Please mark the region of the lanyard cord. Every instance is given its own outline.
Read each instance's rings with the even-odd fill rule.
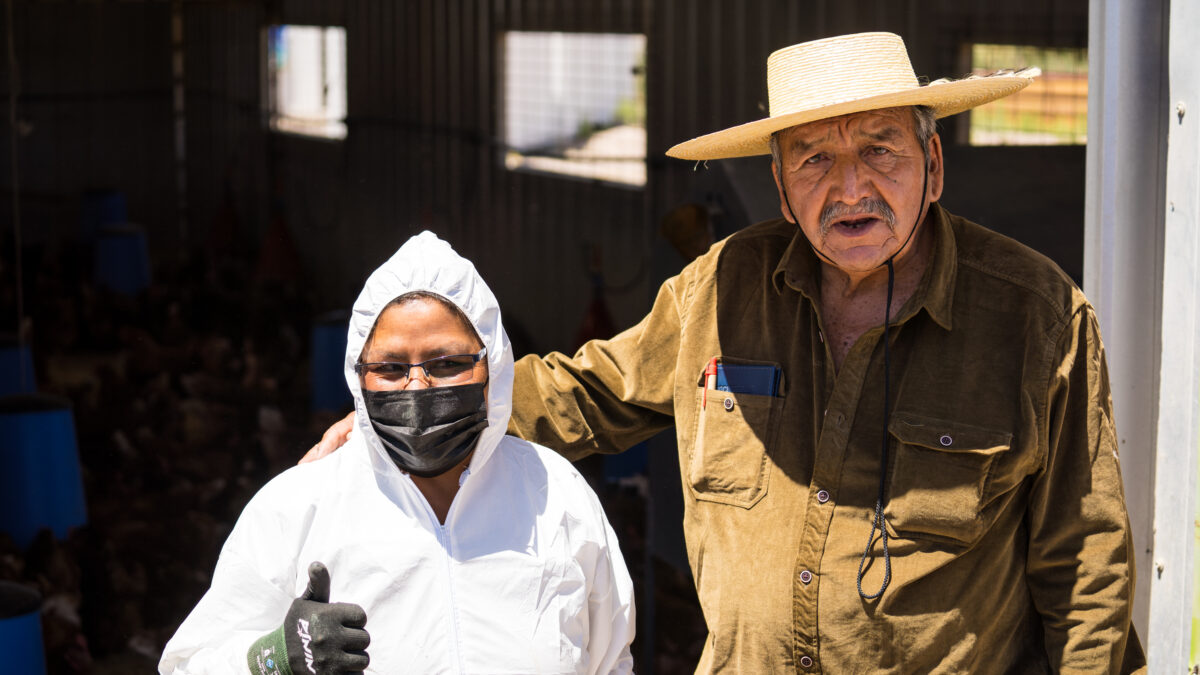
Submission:
[[[860,561],[857,577],[857,589],[861,599],[872,600],[881,597],[891,580],[890,553],[888,549],[888,534],[883,511],[888,463],[890,407],[890,309],[893,298],[895,274],[893,261],[907,246],[918,228],[925,211],[929,172],[929,165],[927,159],[925,165],[921,206],[914,226],[899,249],[885,261],[888,277],[884,330],[882,336],[884,347],[884,410],[878,491],[871,531]],[[872,594],[863,593],[862,584],[865,563],[876,539],[876,530],[880,532],[885,569],[884,578],[878,591]],[[784,202],[795,223],[799,228],[799,222],[793,211],[784,185],[781,167],[778,167],[778,175]],[[836,266],[833,260],[818,249],[809,241],[810,248],[820,257]]]
[[[857,580],[858,593],[864,600],[872,600],[880,597],[890,582],[891,575],[890,554],[888,548],[888,534],[883,512],[889,443],[888,421],[890,420],[890,351],[889,344],[890,314],[894,285],[894,263],[890,257],[885,263],[888,271],[887,303],[883,336],[884,350],[884,419],[878,491],[871,531],[859,565]],[[873,594],[864,593],[862,583],[866,559],[874,545],[876,528],[880,531],[885,569],[883,581],[878,591]]]

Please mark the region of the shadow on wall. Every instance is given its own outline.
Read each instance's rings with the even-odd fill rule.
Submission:
[[[945,147],[946,182],[942,203],[948,210],[1020,241],[1054,260],[1078,285],[1082,285],[1083,266],[1085,171],[1086,146],[971,147]]]

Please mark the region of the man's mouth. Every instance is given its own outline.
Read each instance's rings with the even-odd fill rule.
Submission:
[[[865,229],[875,223],[881,221],[876,215],[857,215],[835,221],[834,227],[840,230],[853,232]]]
[[[823,236],[835,231],[844,236],[863,236],[874,230],[877,223],[890,228],[894,227],[895,217],[893,210],[883,199],[875,197],[865,197],[853,205],[838,201],[827,204],[822,209],[819,220]]]

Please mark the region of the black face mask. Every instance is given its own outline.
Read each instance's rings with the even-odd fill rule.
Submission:
[[[483,429],[488,426],[486,400],[484,393],[485,383],[411,390],[363,391],[365,406],[372,425],[392,460],[402,470],[421,477],[433,477],[444,473],[459,463],[472,452]]]

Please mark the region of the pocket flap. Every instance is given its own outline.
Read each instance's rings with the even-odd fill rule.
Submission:
[[[893,413],[889,426],[889,432],[902,443],[919,446],[948,453],[968,453],[990,455],[1006,450],[1011,446],[1012,432],[1004,432],[907,413]]]

